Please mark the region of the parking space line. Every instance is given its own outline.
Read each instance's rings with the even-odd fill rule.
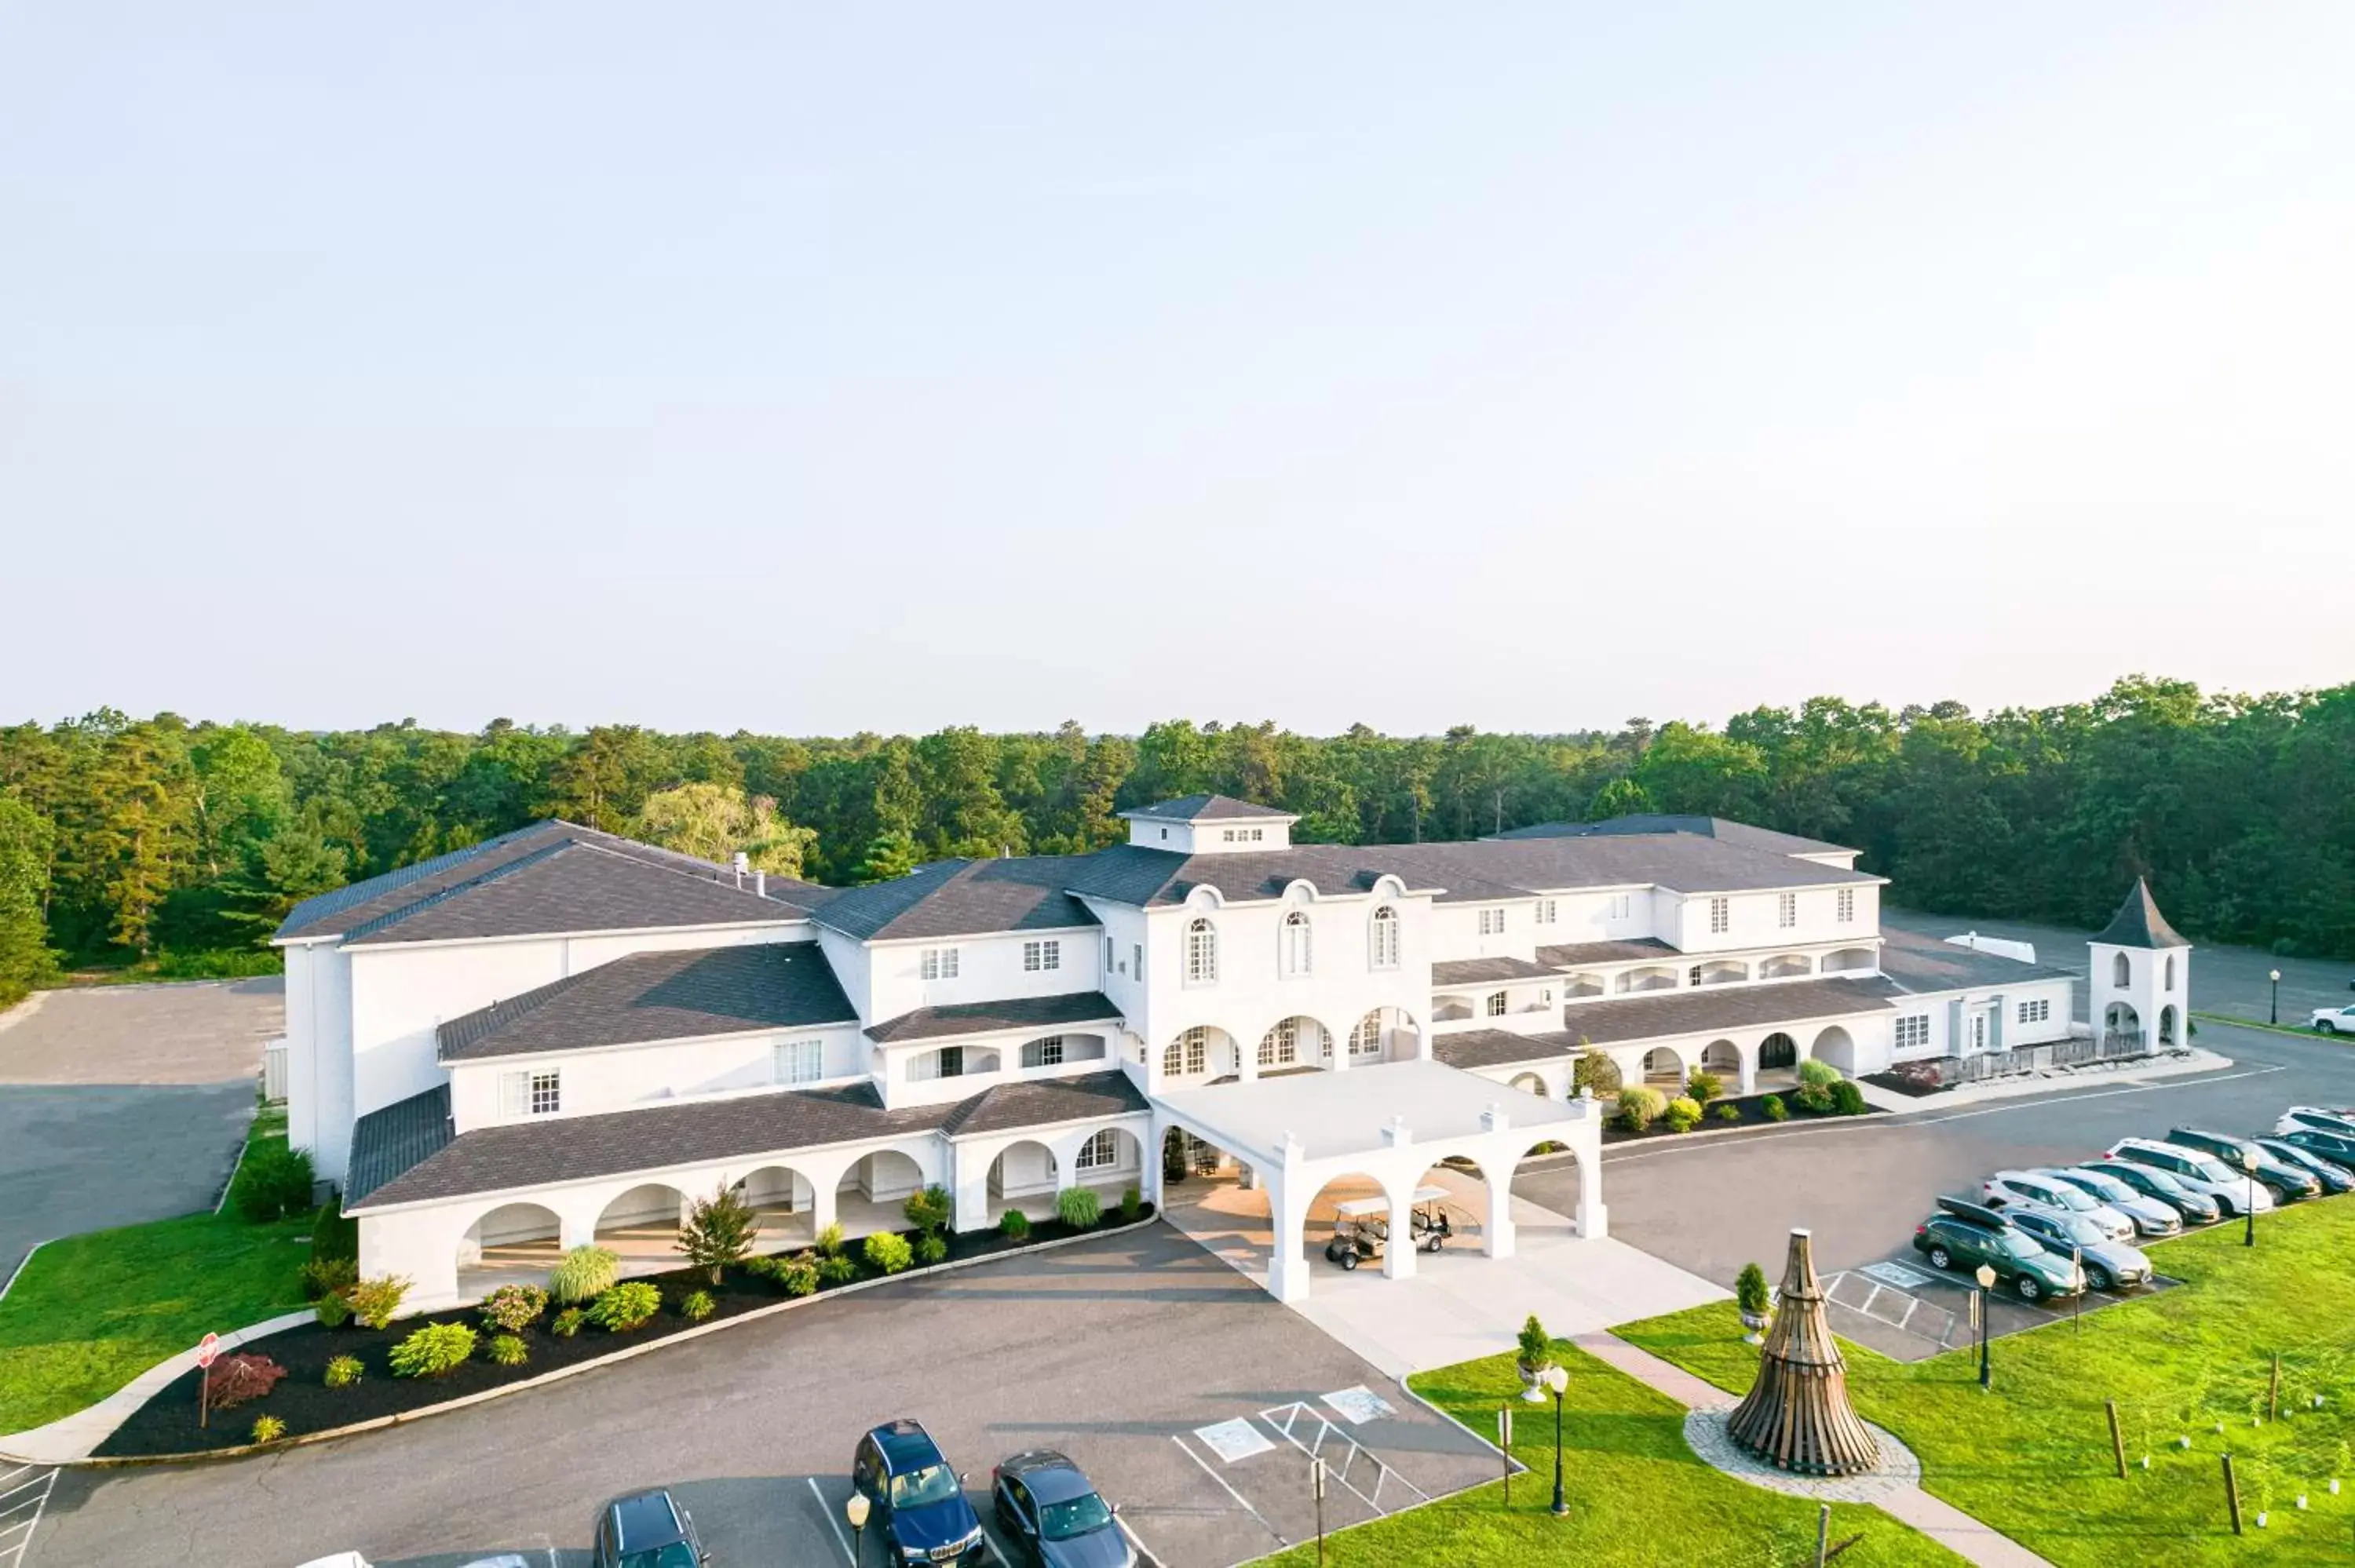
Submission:
[[[1126,1537],[1141,1559],[1150,1563],[1158,1563],[1161,1560],[1153,1553],[1132,1526],[1116,1512],[1114,1516],[1114,1521]]]
[[[846,1562],[851,1564],[851,1568],[858,1568],[850,1542],[843,1533],[840,1523],[836,1520],[833,1510],[827,1503],[815,1477],[806,1477],[805,1480],[843,1553]]]
[[[1234,1488],[1176,1435],[1172,1433],[1171,1440],[1199,1467],[1269,1532],[1279,1544],[1287,1546],[1292,1543]]]
[[[31,1513],[26,1520],[0,1528],[0,1535],[13,1534],[21,1528],[24,1532],[12,1545],[0,1545],[0,1560],[5,1560],[11,1568],[21,1568],[54,1487],[59,1471],[53,1468],[37,1480],[14,1487],[7,1495],[14,1496],[37,1485],[41,1488],[38,1496],[30,1500]],[[10,1513],[20,1511],[27,1505],[19,1501],[0,1511]],[[23,1473],[21,1468],[10,1477]]]
[[[1384,1480],[1393,1478],[1422,1501],[1430,1501],[1429,1495],[1372,1451],[1304,1402],[1261,1412],[1259,1418],[1310,1458],[1325,1461],[1327,1476],[1358,1497],[1379,1516],[1392,1512],[1379,1500]],[[1360,1490],[1349,1478],[1349,1472],[1360,1454],[1374,1467],[1373,1493]],[[1304,1442],[1295,1429],[1304,1417],[1319,1423],[1314,1442]],[[1346,1450],[1337,1466],[1324,1457],[1328,1437]]]

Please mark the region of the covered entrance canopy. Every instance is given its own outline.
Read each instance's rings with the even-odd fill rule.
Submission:
[[[1299,1301],[1310,1291],[1304,1233],[1310,1203],[1329,1181],[1357,1176],[1379,1187],[1393,1234],[1409,1234],[1410,1213],[1431,1167],[1449,1160],[1474,1167],[1487,1186],[1488,1219],[1482,1231],[1484,1251],[1495,1257],[1512,1254],[1511,1187],[1514,1169],[1537,1143],[1566,1146],[1582,1168],[1579,1232],[1591,1237],[1604,1234],[1607,1222],[1599,1185],[1600,1109],[1591,1099],[1552,1100],[1430,1060],[1358,1066],[1344,1074],[1316,1074],[1175,1091],[1155,1097],[1156,1139],[1178,1128],[1248,1164],[1266,1194],[1273,1238],[1266,1285],[1280,1300]],[[1384,1274],[1396,1277],[1413,1273],[1413,1249],[1395,1246],[1383,1254]]]

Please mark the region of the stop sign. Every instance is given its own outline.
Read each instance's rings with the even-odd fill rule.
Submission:
[[[197,1349],[197,1364],[201,1368],[209,1368],[218,1355],[218,1333],[207,1332]]]

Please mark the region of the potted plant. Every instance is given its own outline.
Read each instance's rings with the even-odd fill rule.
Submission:
[[[1527,1319],[1517,1339],[1517,1369],[1525,1388],[1535,1388],[1541,1374],[1554,1365],[1551,1338],[1535,1315],[1531,1314]]]
[[[1745,1342],[1754,1345],[1763,1345],[1764,1331],[1772,1321],[1773,1310],[1770,1290],[1762,1269],[1754,1261],[1745,1265],[1737,1278],[1736,1296],[1742,1321],[1746,1330]]]

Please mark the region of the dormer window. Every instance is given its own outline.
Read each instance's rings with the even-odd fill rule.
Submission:
[[[556,1114],[561,1109],[560,1074],[557,1069],[503,1073],[500,1076],[501,1117],[514,1118]]]
[[[1783,928],[1791,928],[1796,926],[1796,895],[1793,893],[1783,893],[1778,899],[1778,926]]]
[[[922,950],[920,964],[921,978],[925,980],[948,980],[957,979],[959,972],[959,949],[954,947],[939,948],[926,948]]]
[[[1483,937],[1501,935],[1505,932],[1506,910],[1500,907],[1485,907],[1478,911],[1478,934]]]
[[[1285,915],[1280,928],[1280,969],[1284,978],[1302,978],[1312,971],[1312,932],[1308,917],[1304,911],[1295,910]]]
[[[1188,985],[1204,985],[1214,983],[1218,978],[1216,933],[1212,923],[1206,917],[1197,917],[1188,925],[1186,936],[1186,980]]]
[[[1394,906],[1384,905],[1376,908],[1371,918],[1369,967],[1379,970],[1397,969],[1400,963],[1400,922]]]
[[[1060,941],[1053,939],[1026,941],[1023,945],[1023,968],[1026,972],[1053,971],[1060,969]]]
[[[1709,900],[1709,929],[1711,934],[1726,934],[1730,928],[1730,899],[1723,897],[1713,897]]]

